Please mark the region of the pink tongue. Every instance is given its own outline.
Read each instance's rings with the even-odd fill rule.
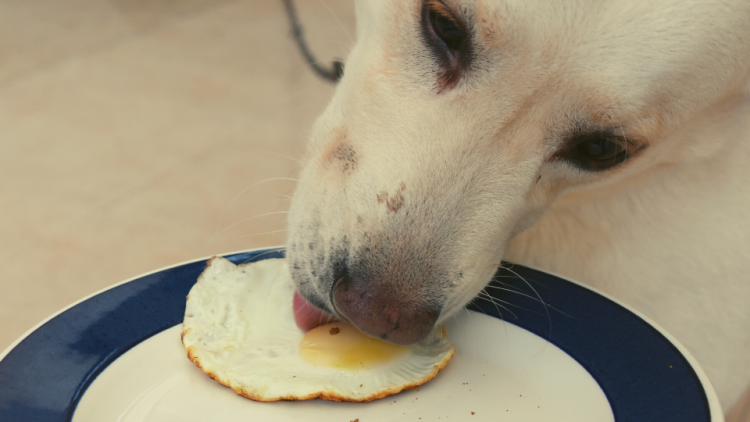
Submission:
[[[308,303],[296,290],[293,298],[293,309],[297,326],[304,331],[307,331],[320,325],[337,320],[336,317]]]

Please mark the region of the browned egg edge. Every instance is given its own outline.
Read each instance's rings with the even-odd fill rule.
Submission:
[[[295,396],[291,395],[269,399],[257,394],[247,391],[240,387],[233,386],[230,380],[220,378],[216,373],[204,369],[197,355],[193,346],[186,347],[183,340],[187,330],[184,330],[181,334],[181,340],[187,351],[188,359],[192,362],[208,376],[222,385],[232,390],[237,394],[248,399],[261,402],[292,401],[298,401],[318,399],[340,402],[367,402],[393,395],[405,390],[409,390],[422,385],[436,377],[439,371],[443,369],[455,354],[455,347],[447,357],[443,358],[441,362],[433,366],[433,370],[423,378],[411,384],[378,391],[370,395],[359,398],[345,397],[333,391],[322,391],[304,396]],[[441,326],[443,339],[447,337],[446,329]]]

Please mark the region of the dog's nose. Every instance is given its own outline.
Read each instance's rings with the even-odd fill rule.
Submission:
[[[417,296],[394,291],[392,284],[384,283],[369,282],[344,274],[335,284],[332,291],[332,301],[337,311],[363,332],[371,336],[380,338],[391,343],[404,345],[415,343],[425,338],[432,330],[440,314],[440,310],[433,307],[422,304]]]

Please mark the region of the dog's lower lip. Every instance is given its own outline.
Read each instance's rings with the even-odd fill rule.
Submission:
[[[338,320],[335,316],[327,312],[316,307],[309,302],[297,291],[295,291],[293,299],[293,309],[296,325],[305,332],[320,325]]]

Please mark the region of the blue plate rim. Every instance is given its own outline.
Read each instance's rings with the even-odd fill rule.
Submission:
[[[42,320],[13,341],[10,345],[0,352],[0,362],[4,359],[10,351],[31,334],[50,321],[66,311],[101,294],[121,286],[145,277],[183,266],[189,264],[193,264],[197,262],[206,261],[215,256],[220,256],[224,257],[259,252],[282,250],[286,248],[283,246],[273,246],[271,247],[262,247],[250,249],[246,249],[205,256],[200,258],[187,260],[144,273],[138,275],[110,285],[92,293],[64,307]]]
[[[528,265],[524,265],[526,268],[558,278],[567,282],[581,289],[589,291],[611,302],[640,319],[653,330],[666,339],[674,348],[690,365],[700,383],[704,386],[708,386],[704,390],[711,415],[711,421],[724,422],[724,414],[717,394],[709,378],[697,360],[689,350],[674,336],[660,325],[644,314],[639,311],[624,304],[615,298],[595,288],[562,276],[554,272],[544,270],[534,266]]]

